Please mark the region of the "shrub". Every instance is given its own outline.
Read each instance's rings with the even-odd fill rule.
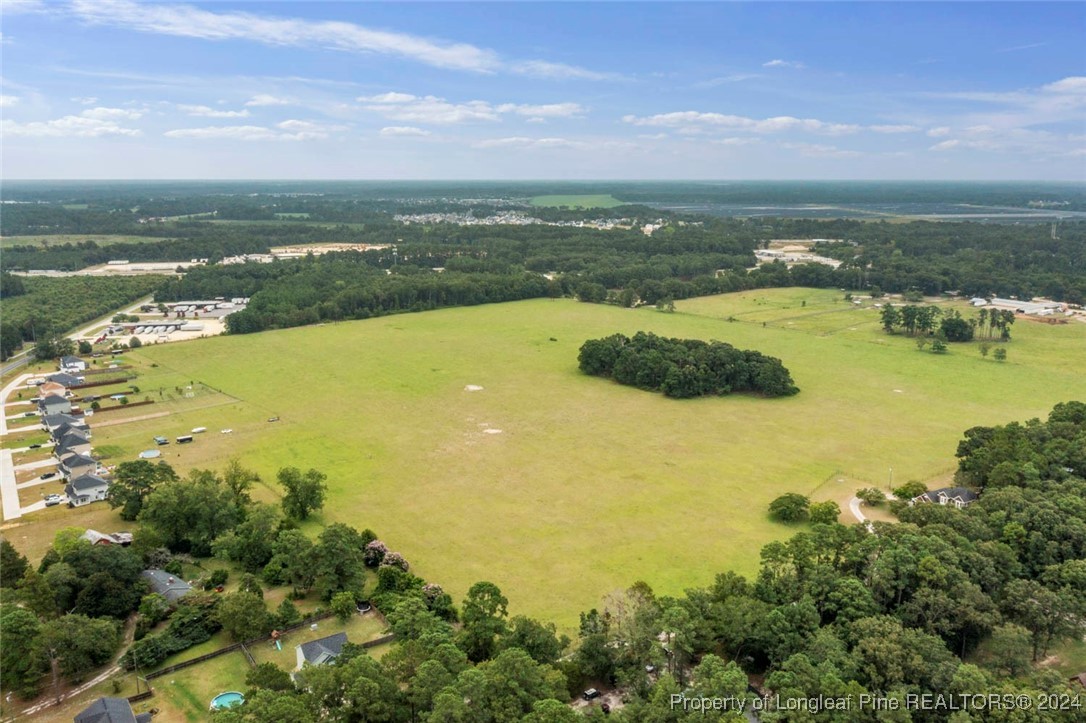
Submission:
[[[377,567],[380,565],[388,551],[387,546],[379,540],[373,540],[366,545],[363,556],[364,563],[369,567]]]
[[[381,563],[381,567],[390,566],[395,567],[405,572],[409,571],[409,565],[405,558],[400,553],[394,552],[387,552],[384,557]]]
[[[824,501],[826,502],[814,503],[809,506],[809,510],[810,522],[818,524],[833,524],[837,522],[841,512],[840,508],[836,502],[832,501]]]
[[[771,516],[780,521],[789,522],[803,521],[809,518],[809,498],[795,493],[788,493],[777,498],[770,504],[769,509]]]
[[[860,499],[863,503],[869,506],[876,506],[885,502],[886,498],[885,494],[880,490],[871,487],[861,489],[856,492],[856,497]]]
[[[330,607],[340,621],[346,622],[356,613],[356,602],[353,594],[347,591],[343,591],[335,594],[331,597]]]

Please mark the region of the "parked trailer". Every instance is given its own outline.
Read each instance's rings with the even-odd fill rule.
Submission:
[[[183,436],[178,436],[175,441],[179,444],[189,443],[193,442],[193,435],[185,435]]]

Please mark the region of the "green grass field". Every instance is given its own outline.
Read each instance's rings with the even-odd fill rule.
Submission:
[[[533,197],[530,202],[534,206],[579,208],[611,208],[625,204],[609,194],[588,195],[583,193],[582,195],[548,195]]]
[[[66,244],[76,244],[91,240],[99,246],[148,243],[170,240],[158,237],[123,235],[67,234],[59,234],[57,235],[33,235],[0,237],[0,248],[8,248],[16,246],[60,246]]]
[[[598,605],[603,595],[642,579],[664,594],[707,583],[720,571],[756,572],[760,546],[793,532],[767,519],[767,503],[786,490],[809,494],[831,479],[884,485],[891,466],[896,480],[945,478],[955,467],[954,450],[965,428],[1043,415],[1059,400],[1086,399],[1086,380],[1078,367],[1086,340],[1086,325],[1015,324],[1007,363],[982,358],[974,345],[956,346],[945,356],[917,351],[911,339],[883,335],[874,309],[854,308],[833,291],[777,289],[681,301],[675,314],[551,300],[462,308],[143,348],[135,357],[160,364],[155,373],[208,384],[238,401],[95,430],[95,444],[118,445],[133,458],[157,434],[174,435],[197,425],[210,428],[192,445],[166,447],[166,459],[183,470],[193,466],[220,468],[233,455],[271,480],[280,466],[317,467],[328,474],[330,501],[308,530],[336,520],[374,529],[424,577],[442,584],[459,600],[475,580],[492,580],[509,596],[512,610],[574,628],[578,612]],[[738,397],[677,401],[580,374],[576,354],[585,339],[638,331],[725,341],[780,357],[802,390],[796,397],[772,400]],[[273,501],[278,492],[269,484],[258,495]]]

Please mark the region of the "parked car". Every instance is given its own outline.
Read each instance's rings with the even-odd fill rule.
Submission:
[[[38,449],[42,447],[43,446],[39,443],[40,444],[33,444],[28,446],[28,449]]]
[[[275,422],[279,421],[279,417],[277,416],[272,416],[274,417],[270,417],[266,420],[269,422]]]
[[[40,479],[46,480],[44,479],[50,479],[55,477],[59,474],[56,472],[48,472],[41,475]]]
[[[585,701],[590,701],[596,698],[600,697],[601,693],[595,688],[591,688],[586,690],[585,690],[582,696]]]
[[[45,497],[45,505],[46,507],[59,505],[64,499],[61,495],[57,494],[50,494]]]

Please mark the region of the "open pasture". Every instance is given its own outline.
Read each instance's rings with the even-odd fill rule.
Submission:
[[[0,248],[9,248],[17,246],[61,246],[67,244],[76,244],[91,241],[100,246],[129,244],[152,243],[171,239],[147,236],[101,234],[56,234],[52,235],[29,235],[0,237]]]
[[[873,310],[855,308],[831,290],[777,289],[681,301],[675,314],[549,299],[454,309],[145,348],[131,356],[160,364],[156,371],[207,384],[240,401],[160,419],[95,429],[95,443],[121,445],[134,454],[149,442],[153,427],[171,435],[198,424],[210,428],[194,442],[165,456],[182,471],[192,466],[220,468],[233,455],[271,481],[280,466],[316,467],[328,474],[329,498],[322,514],[306,528],[336,521],[372,528],[424,578],[440,583],[459,600],[475,580],[492,580],[510,597],[510,610],[555,621],[567,632],[576,626],[578,612],[599,605],[601,596],[641,579],[667,595],[708,582],[720,571],[756,572],[760,546],[795,531],[767,519],[767,503],[785,491],[811,493],[833,476],[884,486],[892,466],[895,482],[943,477],[955,468],[954,449],[966,428],[1043,415],[1058,401],[1086,398],[1086,379],[1076,365],[1086,344],[1086,323],[1051,326],[1018,322],[1006,364],[982,358],[974,345],[954,345],[946,356],[917,351],[911,339],[883,335]],[[796,397],[768,400],[744,396],[677,401],[579,373],[577,351],[586,339],[640,330],[671,336],[717,339],[781,358],[802,390]],[[271,484],[257,494],[273,501],[277,493]],[[233,427],[232,435],[218,435],[219,425]]]
[[[611,208],[625,204],[610,194],[580,194],[578,195],[551,195],[537,196],[531,199],[530,203],[534,206],[579,208]]]

